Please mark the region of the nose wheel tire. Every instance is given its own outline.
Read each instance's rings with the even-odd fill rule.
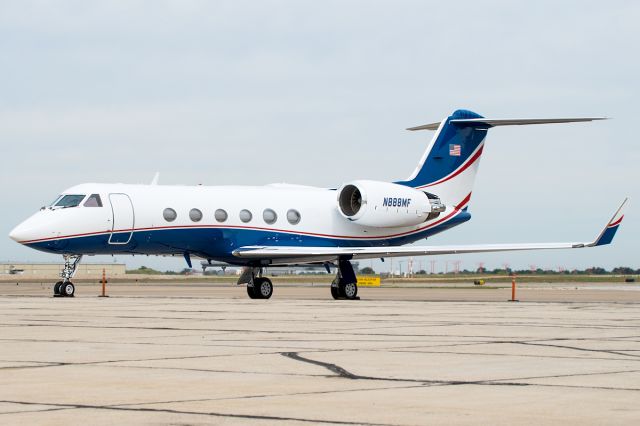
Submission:
[[[60,283],[59,291],[59,295],[65,297],[74,297],[75,290],[75,286],[70,282],[65,282],[67,283]]]
[[[254,278],[253,282],[247,285],[247,293],[251,299],[268,299],[272,296],[273,292],[273,286],[271,280],[265,277]]]
[[[61,287],[63,283],[64,282],[60,281],[55,284],[53,289],[54,293],[54,296],[62,296],[61,291]]]

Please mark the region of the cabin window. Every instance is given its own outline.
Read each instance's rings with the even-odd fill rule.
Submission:
[[[87,200],[83,205],[85,207],[102,207],[103,205],[100,197],[99,194],[91,194]]]
[[[271,224],[275,223],[277,219],[277,215],[275,211],[271,209],[265,209],[263,212],[263,218],[264,220],[267,224]]]
[[[219,222],[224,222],[227,220],[228,216],[227,212],[225,210],[221,209],[217,209],[214,214],[215,219]]]
[[[240,211],[239,216],[241,221],[245,223],[249,222],[252,218],[252,213],[248,210],[244,209]]]
[[[201,211],[198,209],[194,208],[190,210],[189,215],[190,219],[194,222],[198,222],[202,219],[203,215]]]
[[[77,207],[82,201],[85,197],[85,195],[65,195],[60,198],[55,205],[55,207],[60,207],[64,208]]]
[[[175,210],[171,208],[165,208],[163,212],[163,216],[164,218],[167,222],[171,222],[175,220],[177,218],[177,214]]]
[[[298,211],[294,209],[291,209],[287,211],[287,219],[290,224],[295,225],[299,223],[301,219],[301,215]]]

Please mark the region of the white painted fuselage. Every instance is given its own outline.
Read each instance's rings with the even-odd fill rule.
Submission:
[[[12,231],[11,237],[22,243],[43,251],[65,254],[108,254],[119,253],[173,255],[188,253],[205,258],[243,264],[243,260],[232,257],[233,250],[243,246],[263,245],[276,246],[377,246],[400,245],[418,240],[468,220],[468,213],[463,211],[464,205],[449,206],[437,217],[414,226],[396,227],[379,227],[363,226],[344,217],[338,207],[336,190],[304,186],[281,184],[259,186],[187,186],[108,184],[87,183],[64,190],[62,195],[82,195],[82,200],[77,206],[64,208],[53,206],[43,208]],[[101,207],[84,205],[92,195],[98,195],[102,203]],[[176,212],[175,219],[168,221],[164,214],[167,208]],[[226,212],[226,219],[215,218],[218,210]],[[250,212],[250,220],[245,213],[242,221],[240,213],[244,210]],[[387,207],[398,211],[404,207]],[[297,222],[289,217],[293,210],[293,219],[300,218]],[[265,214],[266,209],[276,214]]]

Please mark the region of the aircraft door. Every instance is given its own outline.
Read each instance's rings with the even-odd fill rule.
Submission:
[[[112,232],[109,239],[109,244],[126,244],[130,241],[135,222],[134,211],[131,200],[128,195],[121,193],[113,193],[108,195],[111,204],[113,217],[112,226]]]

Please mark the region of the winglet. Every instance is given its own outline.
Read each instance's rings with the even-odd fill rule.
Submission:
[[[606,245],[611,243],[623,219],[624,215],[624,208],[629,198],[625,198],[625,199],[622,203],[606,226],[592,243],[587,245],[590,247],[597,246]]]
[[[150,184],[151,185],[157,185],[159,181],[160,172],[156,172]]]

